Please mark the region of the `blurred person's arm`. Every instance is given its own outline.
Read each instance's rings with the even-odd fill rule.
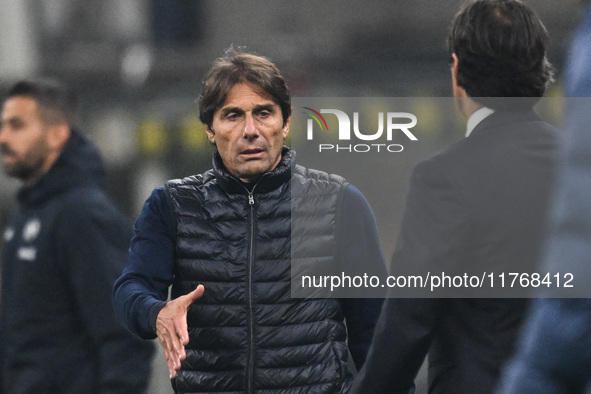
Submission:
[[[534,301],[515,354],[505,367],[501,381],[496,393],[501,394],[544,394],[567,393],[584,393],[590,380],[591,368],[591,300],[587,298],[541,298]]]
[[[574,392],[583,392],[585,386],[591,384],[591,299],[587,298],[591,277],[591,264],[589,264],[591,253],[591,183],[587,181],[591,176],[591,134],[588,129],[591,122],[591,98],[569,98],[567,102],[568,116],[566,120],[565,148],[561,159],[559,176],[554,201],[551,210],[549,230],[541,267],[542,272],[572,273],[575,283],[573,289],[575,298],[552,298],[536,300],[532,307],[511,361],[507,364],[497,393],[502,394],[520,394]],[[551,292],[557,289],[543,289],[542,296],[556,296]],[[587,92],[591,95],[591,87]]]
[[[89,342],[87,346],[95,352],[97,359],[97,393],[140,393],[146,390],[151,367],[151,359],[153,352],[153,345],[134,337],[119,324],[114,315],[111,303],[112,286],[124,266],[130,234],[124,217],[104,200],[89,193],[72,199],[60,214],[53,240],[56,244],[65,277],[72,291],[72,306],[79,315]]]

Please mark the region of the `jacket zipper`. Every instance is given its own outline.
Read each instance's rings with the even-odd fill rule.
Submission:
[[[248,271],[247,283],[248,301],[249,334],[250,342],[249,357],[247,375],[247,393],[250,394],[253,392],[254,355],[254,323],[253,300],[253,293],[252,289],[253,285],[252,273],[254,261],[254,247],[255,213],[255,207],[254,192],[258,184],[267,174],[264,174],[256,183],[250,191],[245,186],[241,184],[247,192],[248,200],[248,204],[250,208],[250,248],[249,252]]]
[[[252,191],[248,191],[248,203],[250,207],[250,215],[251,219],[250,224],[250,247],[249,256],[248,279],[248,299],[249,321],[250,349],[249,362],[247,376],[248,393],[252,393],[254,365],[254,322],[252,280],[252,269],[254,262],[254,228],[255,214],[254,203],[255,205],[254,196],[254,186]]]

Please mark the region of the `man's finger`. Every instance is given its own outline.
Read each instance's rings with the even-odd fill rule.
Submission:
[[[188,335],[188,330],[185,315],[185,318],[181,320],[176,328],[176,334],[179,340],[181,345],[183,346],[182,350],[181,359],[184,359],[184,345],[188,344],[189,340]],[[191,304],[202,296],[204,292],[204,285],[198,285],[196,289],[182,297],[178,297],[181,299],[185,309],[188,309]]]
[[[172,356],[172,354],[168,353],[166,357],[169,371],[169,375],[171,379],[175,377],[176,375],[176,370],[177,370],[174,358],[170,357]]]
[[[199,285],[196,289],[187,294],[169,302],[160,312],[157,319],[157,333],[164,351],[170,374],[171,379],[176,376],[176,371],[181,367],[181,361],[185,359],[186,355],[184,346],[189,342],[186,318],[187,310],[192,303],[203,295],[204,291],[204,285]]]
[[[176,376],[176,371],[180,369],[181,365],[181,356],[173,346],[168,346],[169,350],[165,350],[165,356],[167,363],[169,371],[170,377],[173,378]],[[184,355],[184,350],[183,353]]]
[[[201,285],[198,285],[196,289],[189,293],[185,295],[186,299],[186,305],[187,307],[192,304],[195,300],[199,299],[203,294],[205,289],[204,290],[204,286],[200,284]]]
[[[180,359],[184,359],[185,355],[184,346],[177,333],[179,329],[175,326],[170,327],[162,326],[158,332],[158,336],[162,347],[164,350],[167,360],[167,362],[171,363],[180,365]]]
[[[176,353],[177,357],[180,357],[184,352],[184,345],[183,341],[178,333],[180,331],[178,327],[173,331],[173,330],[169,331],[169,341],[171,342],[172,346],[172,350]]]

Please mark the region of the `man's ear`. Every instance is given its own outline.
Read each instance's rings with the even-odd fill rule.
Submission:
[[[452,74],[452,89],[454,97],[469,97],[466,91],[463,87],[458,84],[459,66],[459,60],[456,54],[454,52],[452,55],[451,76]]]
[[[289,116],[285,122],[282,133],[283,133],[283,139],[285,140],[289,134],[290,128],[291,115],[289,115]]]
[[[454,52],[452,55],[452,64],[451,68],[452,78],[454,83],[457,84],[458,73],[459,67],[459,60],[456,54]]]
[[[48,144],[52,150],[61,151],[66,144],[71,135],[71,130],[69,126],[65,124],[54,124],[49,126],[47,137]]]
[[[205,129],[207,134],[208,139],[211,143],[215,144],[215,134],[211,128],[207,125],[205,125]]]

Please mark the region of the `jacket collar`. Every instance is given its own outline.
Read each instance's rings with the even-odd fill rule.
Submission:
[[[480,133],[484,130],[491,128],[497,128],[506,125],[524,122],[542,121],[540,117],[532,110],[525,111],[497,111],[484,119],[475,127],[471,134],[472,135]]]
[[[279,187],[290,180],[291,176],[291,166],[295,163],[296,153],[292,148],[285,146],[282,149],[282,156],[280,161],[276,168],[272,171],[265,173],[253,186],[252,192],[261,193],[266,193]],[[228,192],[235,193],[244,193],[248,188],[245,184],[229,173],[225,167],[219,154],[216,152],[213,157],[213,173],[216,179],[222,188]]]

